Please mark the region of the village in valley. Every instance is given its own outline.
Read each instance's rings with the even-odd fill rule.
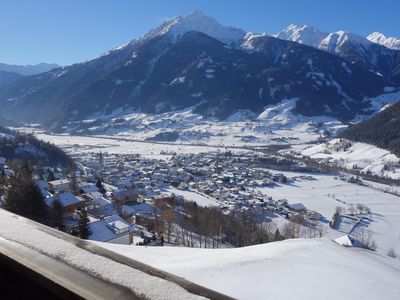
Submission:
[[[164,246],[162,245],[214,248],[243,246],[297,237],[318,238],[328,235],[339,238],[340,243],[355,244],[357,239],[342,235],[350,232],[364,220],[368,220],[371,213],[366,206],[352,207],[347,214],[345,208],[337,208],[335,215],[325,215],[306,207],[304,203],[285,197],[276,197],[272,191],[277,188],[295,186],[297,182],[311,182],[316,180],[311,173],[288,176],[278,171],[265,168],[265,162],[272,162],[275,158],[248,151],[239,152],[217,150],[212,152],[186,154],[173,152],[163,153],[164,159],[147,158],[138,154],[122,154],[102,152],[82,152],[70,153],[76,163],[75,171],[58,168],[44,168],[39,172],[33,172],[33,177],[43,196],[47,205],[52,208],[56,201],[62,208],[58,228],[71,234],[81,236],[79,232],[83,226],[87,228],[84,238],[95,241],[122,244]],[[0,162],[5,174],[14,172],[8,166],[5,158],[1,158]],[[335,177],[339,181],[350,181],[357,185],[357,180],[350,176],[341,178]],[[300,165],[296,164],[289,169],[297,170]],[[346,225],[346,231],[339,230]]]

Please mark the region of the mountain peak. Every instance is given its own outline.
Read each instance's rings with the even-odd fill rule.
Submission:
[[[396,50],[400,50],[400,38],[392,37],[388,37],[383,34],[384,33],[378,32],[374,32],[367,36],[367,38],[368,40],[374,43],[376,43],[384,46],[388,48]]]
[[[326,35],[326,34],[311,26],[307,25],[301,25],[291,24],[277,34],[273,35],[277,38],[297,42],[303,44],[312,46],[317,47],[320,42]]]
[[[191,14],[184,17],[180,16],[167,20],[160,26],[150,31],[144,38],[151,38],[162,35],[167,34],[171,35],[175,39],[177,39],[185,33],[189,31],[198,31],[208,35],[221,41],[228,44],[239,41],[244,36],[246,32],[241,29],[225,26],[222,25],[213,18],[204,14],[201,10],[196,10]]]

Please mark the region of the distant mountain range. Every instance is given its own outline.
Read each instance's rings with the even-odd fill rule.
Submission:
[[[23,76],[34,75],[46,72],[58,67],[60,67],[56,64],[52,64],[42,63],[34,65],[11,65],[0,63],[0,88],[6,85],[11,82],[22,78]]]
[[[33,65],[12,65],[1,63],[0,64],[0,71],[4,71],[18,74],[26,76],[27,75],[34,75],[46,72],[59,67],[59,65],[55,64],[41,63]]]
[[[400,39],[388,38],[382,34],[376,32],[365,38],[356,34],[344,31],[340,31],[331,33],[324,33],[315,28],[305,25],[301,26],[291,25],[274,36],[281,39],[292,41],[313,47],[340,56],[350,63],[355,64],[367,70],[381,75],[398,84],[400,81]]]
[[[0,114],[15,121],[41,123],[47,126],[60,127],[69,123],[109,114],[116,110],[142,112],[155,114],[192,107],[194,111],[210,118],[222,120],[239,111],[249,111],[256,116],[269,106],[288,99],[297,99],[294,112],[307,116],[324,115],[347,121],[359,116],[369,114],[377,108],[372,105],[373,98],[384,93],[400,90],[400,53],[395,40],[374,33],[368,39],[343,31],[327,34],[311,27],[292,25],[275,35],[247,33],[243,30],[222,25],[212,18],[197,11],[188,16],[175,18],[164,23],[143,36],[91,60],[13,81],[0,89]]]

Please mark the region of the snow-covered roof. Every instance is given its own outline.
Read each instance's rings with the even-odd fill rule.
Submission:
[[[89,192],[85,194],[88,195],[90,198],[95,199],[103,197],[103,196],[100,192],[96,191],[91,191],[93,192]]]
[[[141,204],[131,205],[124,205],[122,208],[123,213],[129,214],[142,216],[149,217],[153,217],[154,213],[154,206],[148,203],[139,203]]]
[[[118,215],[113,215],[108,217],[107,217],[102,220],[98,220],[90,222],[89,225],[92,233],[89,238],[91,240],[100,241],[105,242],[103,241],[108,241],[116,238],[122,235],[135,231],[134,227],[130,225]]]
[[[118,189],[120,190],[113,191],[112,194],[114,197],[119,198],[124,198],[132,196],[139,194],[138,193],[137,189]]]
[[[94,192],[95,191],[99,191],[99,189],[96,185],[96,184],[86,182],[82,182],[78,184],[80,189],[81,189],[86,193]]]
[[[92,191],[94,192],[87,193],[86,195],[93,200],[96,205],[103,206],[107,205],[111,203],[111,201],[104,197],[101,193],[97,191]]]
[[[57,196],[64,208],[65,207],[70,206],[82,202],[79,198],[75,197],[71,192],[67,191],[57,194]]]
[[[61,185],[66,184],[68,184],[70,182],[69,179],[61,179],[57,180],[51,181],[48,183],[51,184],[53,186]]]
[[[344,236],[339,237],[335,239],[334,240],[334,241],[343,246],[347,246],[349,247],[353,246],[353,244],[348,235],[344,235]]]
[[[296,203],[294,204],[290,204],[289,207],[297,211],[304,210],[306,210],[306,207],[301,203]]]

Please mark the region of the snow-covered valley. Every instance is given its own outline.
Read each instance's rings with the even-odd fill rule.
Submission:
[[[13,15],[11,4],[3,21],[19,20],[19,26],[9,26],[4,58],[17,63],[52,59],[59,64],[15,65],[0,63],[0,273],[1,299],[178,299],[226,299],[385,300],[400,299],[400,41],[394,5],[380,3],[359,7],[352,3],[294,4],[231,3],[222,5],[164,2],[156,5],[124,1],[118,5],[97,4],[95,14],[91,5],[33,8],[23,12],[18,6]],[[32,27],[20,16],[26,14],[41,24]],[[27,53],[17,40],[34,42]],[[221,19],[226,25],[200,11],[201,6]],[[61,297],[46,297],[44,292],[54,293]],[[299,21],[314,23],[309,25],[292,24]],[[170,17],[191,10],[192,14]],[[290,25],[279,31],[283,23]]]

